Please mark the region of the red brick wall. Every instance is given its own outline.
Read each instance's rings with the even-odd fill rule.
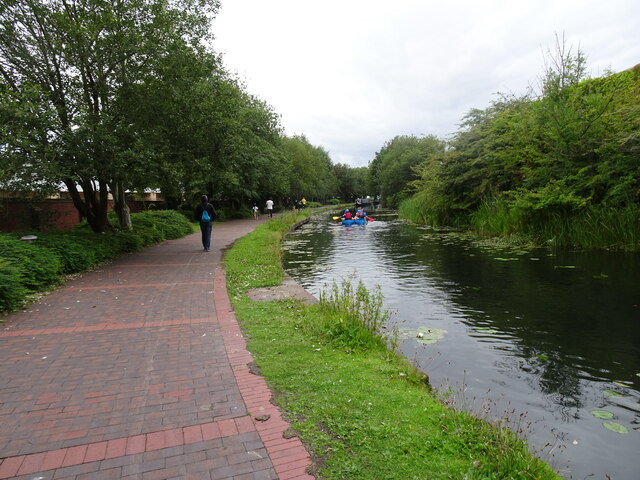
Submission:
[[[80,215],[71,200],[44,200],[40,201],[4,199],[0,201],[0,231],[6,232],[36,230],[44,231],[53,230],[68,230],[81,221]]]
[[[81,216],[70,199],[27,200],[19,199],[0,199],[0,231],[7,232],[37,230],[41,231],[58,230],[69,230],[81,221]],[[132,214],[148,209],[153,204],[157,210],[164,208],[164,202],[145,202],[133,200],[128,200],[128,205]],[[109,210],[113,209],[113,202],[109,201]]]

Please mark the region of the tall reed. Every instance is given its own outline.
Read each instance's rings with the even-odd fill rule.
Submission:
[[[325,315],[320,330],[324,336],[332,341],[337,341],[352,349],[386,348],[387,340],[384,332],[384,328],[389,315],[387,311],[382,308],[383,300],[380,287],[376,287],[373,291],[369,291],[360,281],[355,289],[351,282],[344,280],[340,285],[334,281],[330,290],[321,292],[320,297],[320,307]]]
[[[634,251],[640,251],[640,208],[633,206],[620,209],[602,206],[593,206],[571,211],[553,210],[538,210],[524,209],[511,205],[503,198],[495,197],[482,202],[478,209],[469,215],[471,228],[482,236],[505,236],[520,235],[540,245]]]

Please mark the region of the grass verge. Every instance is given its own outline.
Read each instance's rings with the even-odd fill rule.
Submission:
[[[248,339],[248,345],[262,374],[275,394],[277,402],[313,456],[316,477],[326,479],[559,479],[550,467],[530,454],[525,444],[510,431],[480,420],[465,412],[454,411],[438,400],[409,362],[386,347],[379,335],[381,312],[375,305],[381,297],[369,292],[365,302],[350,303],[354,295],[365,295],[359,287],[340,297],[342,289],[329,293],[321,304],[307,305],[292,301],[252,302],[245,293],[251,288],[279,285],[283,276],[280,259],[280,240],[290,226],[306,214],[286,214],[259,227],[254,232],[238,241],[225,257],[228,289],[234,310]]]

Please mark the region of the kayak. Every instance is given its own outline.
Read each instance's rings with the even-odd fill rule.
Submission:
[[[364,218],[355,218],[354,221],[356,225],[366,225],[366,219]]]
[[[354,224],[354,220],[352,219],[343,219],[342,222],[343,225],[346,226],[352,226]]]

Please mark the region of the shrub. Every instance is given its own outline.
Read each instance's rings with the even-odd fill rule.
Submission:
[[[110,257],[99,254],[96,244],[95,234],[89,233],[68,233],[63,235],[58,232],[47,232],[38,235],[37,245],[46,247],[54,252],[58,257],[61,263],[61,273],[68,274],[83,271]]]
[[[52,250],[40,247],[35,244],[28,243],[13,235],[2,235],[0,238],[0,257],[10,265],[16,268],[20,274],[22,284],[26,289],[34,291],[41,289],[51,284],[56,283],[62,270],[60,258]]]
[[[22,278],[17,267],[10,264],[6,260],[0,259],[0,311],[15,310],[20,306],[28,293],[27,289],[22,286]]]

